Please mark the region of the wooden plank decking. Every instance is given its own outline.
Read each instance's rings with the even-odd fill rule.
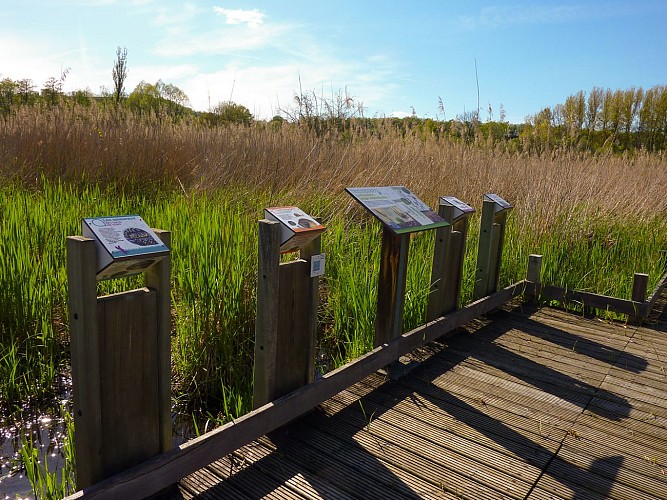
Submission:
[[[425,360],[408,375],[394,382],[376,373],[325,402],[316,411],[244,447],[189,476],[162,497],[183,498],[582,498],[667,498],[667,315],[644,327],[615,324],[579,317],[549,308],[537,310],[524,307],[496,313],[490,321],[478,321],[444,344],[433,343],[419,353]]]

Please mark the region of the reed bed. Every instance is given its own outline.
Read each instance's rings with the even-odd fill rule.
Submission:
[[[172,363],[174,400],[177,411],[200,420],[224,421],[249,411],[251,399],[258,221],[265,206],[294,204],[324,220],[323,250],[327,253],[327,273],[323,280],[319,318],[319,367],[323,371],[362,354],[372,345],[379,263],[380,227],[342,191],[347,186],[406,185],[433,207],[440,195],[453,195],[480,209],[483,192],[496,192],[516,206],[509,219],[500,279],[502,287],[524,277],[529,253],[543,253],[545,282],[629,299],[633,272],[648,272],[653,287],[662,273],[660,251],[667,248],[667,167],[664,155],[637,153],[632,156],[584,156],[564,150],[539,157],[412,132],[398,133],[389,122],[378,121],[374,129],[352,127],[344,138],[336,133],[317,135],[292,123],[257,123],[251,126],[207,128],[187,121],[176,123],[137,117],[124,111],[62,107],[44,113],[24,107],[0,123],[0,416],[3,428],[15,423],[25,409],[57,395],[68,370],[68,342],[65,237],[80,233],[81,217],[138,213],[151,225],[172,231]],[[407,330],[425,321],[434,234],[424,233],[412,237],[404,325]],[[464,269],[463,302],[472,298],[479,218],[472,218]],[[141,285],[141,277],[99,283],[100,295]]]

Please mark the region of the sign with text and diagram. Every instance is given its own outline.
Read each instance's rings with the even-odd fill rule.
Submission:
[[[321,224],[296,206],[287,206],[285,207],[273,207],[264,209],[264,217],[266,219],[281,223],[281,238],[280,251],[283,253],[297,250],[302,246],[318,236],[327,229]]]
[[[140,216],[134,215],[87,218],[82,219],[82,235],[96,241],[97,265],[97,279],[101,280],[122,277],[140,273],[147,269],[164,258],[169,252],[169,248],[161,241]]]
[[[346,191],[383,223],[387,227],[397,234],[401,234],[447,226],[447,222],[404,186],[390,186],[388,187],[372,187],[346,188]]]

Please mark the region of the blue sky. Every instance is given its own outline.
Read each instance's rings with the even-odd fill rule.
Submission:
[[[542,108],[564,102],[567,96],[595,86],[614,89],[667,84],[667,3],[663,0],[595,1],[474,1],[454,0],[402,1],[265,1],[74,0],[58,1],[4,1],[0,13],[0,78],[31,78],[39,87],[51,76],[59,76],[62,69],[70,68],[64,90],[89,89],[97,94],[102,86],[112,87],[111,71],[117,46],[127,47],[129,73],[125,89],[129,92],[141,81],[173,83],[186,92],[194,109],[205,110],[221,101],[232,100],[246,106],[259,118],[270,118],[281,108],[293,107],[293,96],[300,88],[327,96],[346,88],[349,94],[364,104],[366,116],[405,116],[414,110],[419,117],[442,118],[437,99],[443,99],[446,120],[477,109],[476,62],[479,85],[480,117],[487,120],[489,104],[497,120],[501,103],[510,122],[519,123]]]

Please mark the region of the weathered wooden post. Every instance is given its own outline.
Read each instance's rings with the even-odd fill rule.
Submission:
[[[320,223],[296,207],[278,207],[265,210],[265,219],[259,221],[259,237],[254,379],[253,390],[253,407],[257,408],[312,381],[314,377],[315,345],[317,326],[317,317],[319,278],[324,272],[324,254],[320,254],[321,234],[325,229]],[[300,250],[300,259],[281,264],[280,254]]]
[[[644,273],[635,273],[633,277],[633,285],[631,297],[632,301],[639,304],[643,304],[646,302],[647,298],[648,281],[649,275]],[[642,319],[641,313],[636,315],[632,315],[628,317],[628,322],[634,324],[641,323]]]
[[[170,325],[170,232],[151,230],[139,216],[91,218],[83,221],[83,236],[67,237],[67,262],[72,375],[74,398],[75,447],[77,460],[76,487],[82,489],[171,448]],[[145,287],[104,297],[97,297],[97,281],[136,274],[145,272]]]
[[[469,216],[475,212],[473,208],[452,196],[440,197],[438,214],[451,225],[438,228],[436,232],[436,236],[432,269],[431,288],[427,312],[427,321],[432,321],[458,308],[460,302],[461,284],[469,220]]]
[[[534,301],[540,296],[542,262],[542,255],[534,254],[529,255],[526,278],[527,284],[526,293],[525,295]]]
[[[384,344],[401,335],[402,331],[407,277],[407,269],[410,235],[406,234],[395,235],[388,227],[383,226],[382,239],[380,269],[378,287],[378,298],[375,328],[375,347]]]
[[[375,347],[384,344],[402,335],[410,233],[427,229],[434,229],[448,226],[447,222],[432,210],[404,186],[392,186],[372,188],[345,188],[351,195],[383,223],[380,271],[378,286],[378,299],[375,329]]]
[[[507,215],[512,206],[496,194],[485,194],[480,224],[480,232],[473,299],[477,300],[497,291]]]

